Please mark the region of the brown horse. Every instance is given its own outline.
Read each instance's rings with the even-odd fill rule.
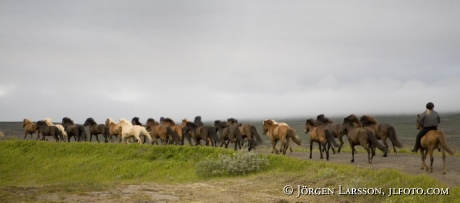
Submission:
[[[360,119],[361,123],[362,123],[363,127],[370,127],[373,131],[377,138],[377,139],[381,139],[385,147],[387,148],[389,147],[387,143],[387,138],[389,138],[393,146],[394,153],[398,153],[397,152],[395,147],[402,148],[402,144],[397,140],[395,128],[389,124],[387,123],[381,123],[379,124],[375,118],[371,116],[366,115],[362,115]]]
[[[167,126],[170,126],[176,135],[178,136],[179,140],[179,145],[184,145],[184,140],[186,136],[185,135],[183,132],[183,127],[185,126],[180,125],[176,125],[174,121],[172,119],[168,118],[162,118],[164,117],[160,118],[160,123],[161,123]],[[188,136],[187,139],[190,145],[192,145],[190,136]]]
[[[379,148],[382,151],[386,154],[388,151],[388,149],[377,141],[377,139],[373,133],[373,130],[368,127],[362,127],[358,117],[352,114],[344,118],[343,127],[344,125],[345,133],[347,134],[349,143],[352,150],[352,158],[351,162],[354,162],[355,146],[360,145],[367,151],[368,155],[368,162],[372,164],[372,160],[375,155],[375,147]]]
[[[308,119],[306,120],[305,129],[305,134],[310,133],[310,157],[308,158],[312,159],[312,154],[313,142],[315,142],[319,144],[320,157],[323,159],[323,153],[322,147],[326,152],[326,160],[329,160],[329,149],[325,149],[332,144],[335,148],[336,147],[338,146],[334,138],[328,128],[324,126],[318,126],[316,122],[312,119]]]
[[[243,141],[243,139],[237,126],[231,125],[233,126],[228,126],[227,123],[219,120],[214,121],[214,127],[216,130],[216,132],[219,132],[221,143],[220,147],[222,147],[224,144],[226,149],[227,147],[230,142],[235,144],[234,150],[238,150],[237,149],[238,146],[240,150],[241,148],[241,144]]]
[[[420,150],[422,161],[422,165],[421,170],[427,169],[425,170],[431,172],[433,171],[433,153],[434,149],[438,148],[439,147],[441,151],[442,155],[443,163],[443,174],[447,173],[446,172],[446,165],[445,161],[446,157],[445,152],[447,151],[450,155],[454,155],[454,152],[447,146],[444,132],[440,130],[430,130],[422,137],[421,142],[421,146]],[[427,155],[428,153],[430,156],[430,167],[428,168],[425,162]],[[417,121],[420,116],[418,113],[417,117],[416,124],[417,129],[423,128],[418,123]]]
[[[60,130],[55,126],[48,126],[46,122],[43,120],[41,120],[37,122],[35,126],[36,126],[36,130],[40,130],[41,136],[42,134],[42,139],[40,140],[45,140],[45,136],[52,136],[55,140],[57,142],[61,141],[65,141],[63,136]]]
[[[77,141],[86,141],[87,139],[86,131],[82,125],[78,125],[74,124],[73,120],[67,117],[64,117],[62,120],[62,124],[64,127],[67,134],[68,141],[69,143],[72,136],[73,136],[76,142]]]
[[[324,114],[321,114],[317,116],[316,123],[322,126],[326,126],[329,130],[335,139],[337,137],[340,143],[338,147],[337,153],[340,153],[342,147],[344,143],[343,138],[346,134],[344,134],[343,124],[341,123],[332,123],[334,122],[330,119],[324,116]],[[333,153],[335,153],[335,150],[333,146],[332,149]]]
[[[93,135],[96,137],[97,142],[100,142],[98,138],[98,135],[101,134],[105,139],[106,144],[108,141],[108,137],[109,131],[108,127],[103,124],[97,124],[92,117],[88,118],[87,118],[83,125],[84,126],[89,126],[90,138],[90,143]]]
[[[149,131],[151,136],[153,140],[152,144],[155,143],[158,145],[158,143],[157,139],[160,138],[163,145],[165,145],[169,143],[177,143],[179,142],[179,138],[177,134],[175,133],[171,127],[167,125],[163,125],[153,119],[153,118],[149,118],[146,123],[146,129]]]
[[[243,139],[243,142],[245,138],[246,139],[248,140],[248,151],[250,151],[263,142],[260,136],[257,131],[256,127],[254,125],[246,124],[238,124],[238,122],[237,120],[233,118],[229,118],[228,120],[227,118],[227,124],[230,126],[235,125],[233,126],[238,126],[238,128]]]
[[[108,127],[108,138],[112,143],[113,141],[112,136],[116,136],[116,141],[120,133],[119,128],[117,126],[117,122],[116,124],[112,118],[107,118],[105,122],[105,126]]]
[[[27,135],[30,134],[32,139],[33,137],[33,133],[36,133],[37,135],[36,141],[37,140],[38,140],[40,136],[40,131],[36,129],[36,124],[29,120],[30,119],[25,118],[24,120],[23,118],[23,127],[25,131],[24,139],[26,139]]]
[[[279,124],[273,120],[269,119],[265,119],[263,122],[263,134],[268,136],[271,141],[272,145],[272,153],[278,153],[278,150],[276,149],[276,145],[279,140],[281,143],[280,151],[285,155],[288,147],[289,147],[289,140],[292,139],[296,144],[300,145],[301,141],[295,136],[295,131],[286,124]]]
[[[191,133],[191,137],[195,140],[195,146],[200,145],[200,141],[203,140],[206,142],[206,146],[216,146],[216,143],[220,141],[219,137],[217,136],[215,128],[212,126],[200,126],[192,122],[187,122],[185,127],[184,128],[184,134]]]

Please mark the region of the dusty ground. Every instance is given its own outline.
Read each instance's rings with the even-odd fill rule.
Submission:
[[[161,202],[291,202],[314,201],[318,202],[331,201],[331,199],[317,199],[322,197],[315,196],[307,197],[311,199],[300,199],[284,195],[281,188],[285,185],[280,185],[273,181],[268,177],[256,176],[249,179],[245,178],[233,179],[228,182],[216,181],[209,181],[204,183],[182,184],[164,184],[150,183],[138,185],[122,185],[111,190],[99,192],[94,192],[82,194],[48,194],[37,197],[40,201],[51,202]],[[442,175],[442,159],[438,156],[435,157],[433,173],[428,173],[424,170],[420,170],[421,162],[420,154],[391,154],[387,157],[382,157],[379,152],[371,164],[367,163],[367,155],[363,153],[358,153],[355,157],[355,163],[350,163],[351,157],[350,153],[331,154],[330,162],[348,164],[372,169],[389,168],[396,169],[405,173],[414,174],[427,174],[437,179],[451,187],[460,185],[460,157],[447,156],[447,174]],[[298,152],[290,153],[288,152],[287,156],[294,157],[301,159],[308,159],[309,152]],[[313,152],[313,160],[321,161],[318,152]]]

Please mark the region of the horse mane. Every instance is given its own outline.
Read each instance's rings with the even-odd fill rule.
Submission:
[[[188,122],[190,121],[186,118],[182,119],[182,122]]]
[[[234,118],[228,118],[227,121],[230,122],[234,123],[238,123],[238,120]]]
[[[73,125],[74,124],[73,120],[67,117],[65,117],[61,120],[63,120],[63,123],[67,123]]]
[[[171,118],[165,118],[164,117],[163,122],[168,122],[172,125],[173,125],[174,127],[175,123]]]
[[[344,117],[344,122],[345,122],[356,125],[360,127],[362,126],[361,123],[356,115],[352,114],[350,115],[345,118]]]
[[[264,124],[268,124],[271,125],[276,124],[278,123],[273,120],[269,119],[265,119],[263,123]]]
[[[26,118],[23,120],[23,122],[24,124],[33,123],[33,122]]]
[[[108,123],[111,124],[116,124],[112,118],[107,118]]]
[[[132,123],[128,121],[128,120],[124,118],[120,118],[119,121],[119,123],[125,123],[132,126]]]
[[[156,121],[152,118],[148,118],[146,124],[150,123],[157,124],[158,126],[159,122]]]
[[[190,125],[194,127],[198,127],[198,125],[193,122],[189,121],[188,122],[187,120],[186,125]]]
[[[52,126],[53,126],[52,119],[50,118],[45,118],[44,121],[45,121],[47,125]]]
[[[317,125],[315,121],[311,118],[306,120],[306,124],[309,125],[317,127]]]
[[[360,122],[364,125],[377,125],[378,123],[376,119],[374,117],[366,115],[364,115],[360,118]]]
[[[44,120],[40,120],[36,122],[37,127],[39,125],[44,125],[48,126],[46,122]]]
[[[132,119],[132,123],[133,121],[135,125],[142,125],[139,120],[139,117],[133,117]]]
[[[324,114],[320,114],[319,116],[318,114],[316,121],[318,121],[325,124],[332,123],[334,122],[330,119],[326,117],[325,116]]]
[[[93,118],[91,117],[87,119],[86,122],[87,122],[92,125],[93,125],[97,124]]]

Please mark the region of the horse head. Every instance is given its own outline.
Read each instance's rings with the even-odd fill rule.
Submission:
[[[317,125],[315,121],[316,120],[314,120],[311,118],[306,120],[305,129],[305,134],[307,134],[310,130],[310,128],[315,127],[317,127]]]
[[[140,123],[139,118],[140,117],[133,117],[131,121],[132,125],[138,125],[142,126],[142,123]]]
[[[32,123],[29,119],[25,118],[23,121],[23,129],[27,124]]]
[[[346,124],[350,125],[354,127],[362,127],[361,123],[356,115],[352,114],[350,115],[345,118],[344,119],[344,124]]]

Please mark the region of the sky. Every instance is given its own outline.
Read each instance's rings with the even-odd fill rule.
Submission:
[[[68,117],[81,124],[90,116],[102,124],[107,117],[113,119],[138,117],[144,122],[149,118],[169,117],[177,121],[186,118],[190,120],[199,115],[205,122],[233,117],[239,119],[310,118],[322,113],[331,118],[350,115],[415,114],[423,112],[427,102],[432,102],[439,113],[460,112],[460,1],[292,1],[242,1],[166,1],[119,1],[41,1],[1,0],[0,5],[0,121],[22,121],[25,117],[34,121],[50,118],[55,122],[61,122],[63,117]]]

